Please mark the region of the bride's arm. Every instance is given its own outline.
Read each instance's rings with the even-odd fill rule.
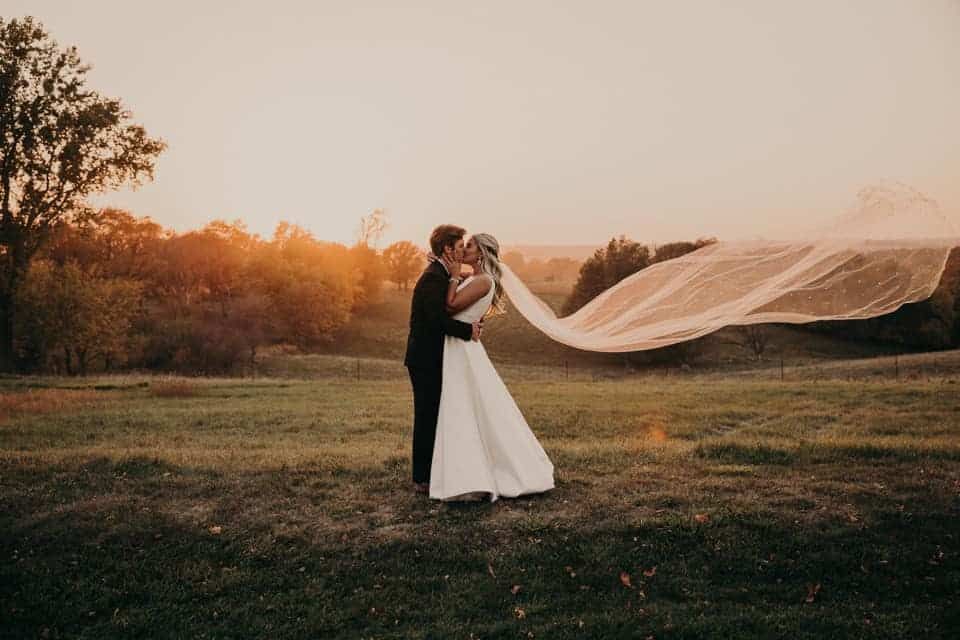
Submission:
[[[492,281],[489,276],[483,275],[475,278],[460,290],[457,290],[457,284],[453,281],[449,282],[446,298],[446,308],[448,313],[453,314],[457,313],[465,309],[488,293],[492,285]]]

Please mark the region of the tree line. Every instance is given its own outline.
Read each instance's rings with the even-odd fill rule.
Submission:
[[[667,243],[657,246],[647,246],[623,236],[611,238],[606,246],[599,248],[581,266],[572,292],[563,307],[564,316],[574,313],[604,291],[629,276],[651,265],[681,256],[716,242],[716,238],[701,238],[694,241],[683,241]]]
[[[905,305],[890,314],[864,320],[820,321],[799,326],[811,331],[829,334],[846,339],[898,345],[909,349],[943,349],[960,347],[960,246],[950,252],[939,284],[930,298],[919,302]],[[627,277],[653,264],[678,257],[716,242],[713,237],[649,247],[620,235],[599,249],[582,264],[572,292],[563,306],[563,315],[574,313],[605,290]],[[734,341],[747,349],[759,360],[763,355],[769,341],[762,324],[736,328]],[[670,359],[688,363],[697,352],[697,340],[657,350]]]
[[[32,260],[16,296],[15,359],[18,370],[71,374],[125,368],[140,368],[210,373],[235,371],[253,364],[260,346],[282,343],[307,351],[327,342],[358,312],[379,300],[384,282],[390,279],[406,288],[424,265],[423,251],[408,241],[398,242],[380,252],[364,236],[353,246],[322,241],[296,225],[281,222],[269,240],[250,233],[241,222],[213,221],[201,229],[180,234],[164,229],[150,218],[138,218],[123,210],[104,209],[78,223],[60,223]]]

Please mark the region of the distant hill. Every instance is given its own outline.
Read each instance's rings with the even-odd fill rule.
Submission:
[[[743,340],[735,328],[723,329],[678,348],[687,350],[686,358],[696,370],[756,369],[778,365],[782,357],[788,367],[840,359],[874,357],[909,351],[905,347],[850,340],[812,331],[796,325],[764,325],[769,340],[763,360],[757,361],[748,349],[736,343]],[[629,354],[600,353],[577,350],[555,342],[534,328],[508,304],[508,314],[487,320],[483,341],[492,359],[499,364],[537,365],[557,368],[600,369],[612,368],[638,370],[680,367],[676,347]],[[402,360],[406,343],[411,292],[387,288],[381,301],[357,316],[320,352],[333,355]],[[531,283],[530,289],[557,311],[569,293],[569,286],[562,283]]]

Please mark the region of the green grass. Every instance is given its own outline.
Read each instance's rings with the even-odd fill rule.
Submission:
[[[274,366],[287,377],[244,379],[183,379],[134,375],[85,379],[3,378],[0,388],[0,637],[9,638],[372,638],[950,638],[960,629],[960,395],[943,380],[779,380],[722,376],[581,378],[569,382],[517,365],[503,367],[505,379],[556,466],[557,489],[546,494],[490,504],[447,505],[411,493],[409,483],[411,400],[408,381],[387,361],[361,361],[362,371],[380,372],[358,380],[341,369],[356,359],[313,357]]]

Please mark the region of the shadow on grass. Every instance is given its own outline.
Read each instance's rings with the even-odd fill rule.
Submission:
[[[729,464],[778,465],[833,463],[880,460],[898,462],[911,462],[921,460],[960,460],[960,448],[955,447],[945,448],[910,446],[890,446],[879,444],[838,444],[818,442],[808,442],[791,449],[777,447],[761,444],[748,444],[733,442],[706,442],[698,445],[693,452],[695,457]]]
[[[19,486],[19,499],[0,513],[0,634],[4,637],[96,637],[341,638],[548,637],[802,638],[892,636],[939,638],[956,629],[960,571],[955,516],[947,502],[933,497],[913,505],[908,514],[882,502],[864,513],[870,527],[828,522],[799,527],[789,509],[770,511],[770,504],[737,513],[720,510],[706,523],[666,516],[633,526],[575,521],[539,526],[487,517],[497,505],[458,505],[434,515],[424,507],[408,536],[374,544],[366,531],[326,537],[295,530],[272,536],[263,519],[295,519],[301,504],[274,500],[273,486],[297,486],[303,472],[244,473],[203,491],[236,492],[263,503],[233,513],[234,519],[221,530],[184,524],[159,507],[179,497],[152,481],[167,472],[202,483],[212,478],[145,458],[113,463],[100,460],[72,469],[49,469],[40,479],[17,473],[3,489]],[[46,490],[51,484],[73,486],[72,501]],[[118,475],[135,487],[114,487]]]
[[[699,444],[694,450],[694,455],[699,458],[712,460],[730,464],[783,465],[788,465],[796,461],[796,453],[794,452],[761,444],[747,444],[724,442],[711,442]]]
[[[804,446],[801,451],[803,458],[815,463],[827,463],[842,462],[848,460],[861,460],[865,461],[882,460],[889,460],[899,462],[910,462],[920,460],[947,460],[956,461],[960,460],[960,447],[941,448],[914,446],[887,446],[875,444],[833,444],[811,443]]]

